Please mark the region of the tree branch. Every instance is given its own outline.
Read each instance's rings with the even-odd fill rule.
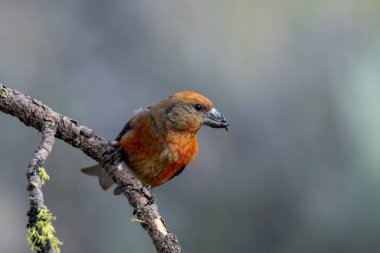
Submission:
[[[52,109],[38,101],[16,90],[12,90],[2,85],[0,87],[0,111],[16,117],[27,126],[33,127],[42,132],[48,121],[54,125],[56,130],[55,137],[60,139],[81,150],[88,156],[98,162],[100,162],[104,153],[113,149],[111,145],[111,141],[96,134],[90,129],[85,126],[79,126],[76,121],[53,111]],[[181,248],[175,235],[169,231],[166,224],[158,212],[156,204],[145,206],[152,194],[148,191],[141,192],[142,183],[130,173],[124,163],[120,163],[116,165],[108,165],[106,168],[128,200],[130,204],[137,211],[137,218],[141,225],[149,233],[158,253],[177,253],[181,252]]]
[[[49,178],[43,166],[43,165],[51,151],[55,140],[56,128],[54,123],[47,118],[42,128],[42,140],[33,157],[29,164],[27,174],[30,205],[30,209],[27,214],[29,218],[27,226],[28,230],[28,234],[27,238],[31,248],[39,253],[59,253],[60,251],[58,245],[62,243],[54,236],[55,230],[51,223],[55,218],[47,208],[44,202],[43,194],[41,189],[45,182]]]

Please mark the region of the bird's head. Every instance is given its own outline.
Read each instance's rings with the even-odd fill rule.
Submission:
[[[203,124],[214,128],[224,128],[228,131],[228,125],[224,116],[214,108],[212,102],[207,98],[195,92],[186,91],[173,94],[159,103],[152,109],[159,110],[162,116],[165,125],[168,130],[181,132],[186,131],[196,133]]]

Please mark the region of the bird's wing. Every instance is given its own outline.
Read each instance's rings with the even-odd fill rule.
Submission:
[[[135,112],[135,116],[132,117],[126,124],[119,134],[116,138],[115,141],[120,141],[120,140],[124,134],[128,132],[130,129],[131,131],[131,123],[137,115],[141,112],[148,110],[150,110],[151,106],[148,107],[142,108],[141,108]]]
[[[120,140],[124,134],[128,132],[131,128],[131,124],[132,120],[136,117],[135,116],[131,118],[125,125],[117,137],[116,137],[115,141],[120,141]]]
[[[186,165],[182,167],[175,172],[171,178],[168,179],[170,180],[175,177],[182,173],[184,169],[185,169],[187,165]]]

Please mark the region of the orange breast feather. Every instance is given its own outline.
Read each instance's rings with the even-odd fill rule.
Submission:
[[[177,171],[184,167],[190,162],[194,160],[198,152],[198,146],[195,134],[183,133],[176,133],[172,132],[166,133],[157,128],[149,114],[143,114],[137,116],[131,123],[131,130],[126,133],[120,140],[120,144],[123,148],[126,156],[126,161],[129,167],[136,172],[136,174],[143,183],[151,185],[152,187],[160,185],[173,177]]]

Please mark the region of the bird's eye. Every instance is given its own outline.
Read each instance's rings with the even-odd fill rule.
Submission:
[[[198,111],[202,110],[203,106],[200,104],[196,104],[195,107],[196,110]]]

